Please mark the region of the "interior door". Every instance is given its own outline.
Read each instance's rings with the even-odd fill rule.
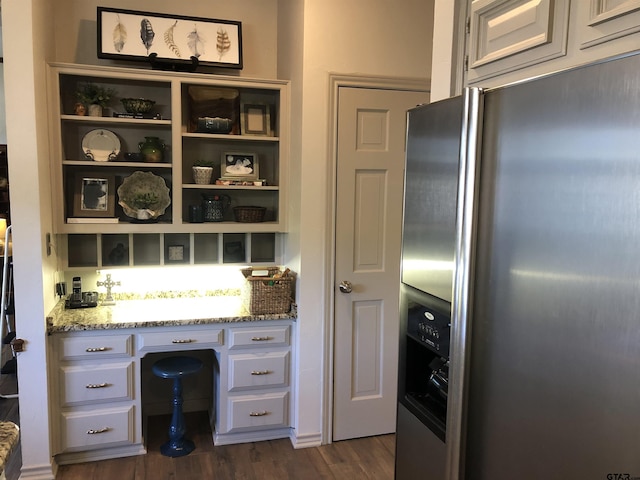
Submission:
[[[396,423],[397,375],[399,323],[398,316],[402,209],[407,109],[428,101],[428,93],[366,88],[340,87],[338,97],[337,172],[335,279],[334,402],[333,441],[394,432]]]

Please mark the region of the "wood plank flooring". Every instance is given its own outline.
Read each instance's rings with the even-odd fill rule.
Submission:
[[[226,446],[213,446],[207,414],[203,412],[186,413],[187,436],[196,443],[196,450],[188,456],[177,458],[163,457],[158,449],[168,436],[167,432],[170,416],[151,417],[149,423],[147,455],[80,464],[59,466],[56,479],[61,480],[259,480],[318,479],[357,480],[361,479],[390,480],[394,477],[395,434],[343,441],[315,448],[293,449],[289,440],[285,439]],[[10,476],[7,468],[7,480],[17,480],[18,476]]]

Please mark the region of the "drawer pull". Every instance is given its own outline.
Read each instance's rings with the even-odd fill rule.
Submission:
[[[271,373],[271,371],[267,370],[263,370],[261,371],[251,371],[251,375],[266,375]]]
[[[104,388],[109,386],[111,384],[106,383],[102,382],[104,383],[96,384],[87,384],[84,388],[91,389]]]
[[[95,352],[103,352],[111,349],[111,347],[88,347],[90,348],[86,348],[86,352],[92,353]]]
[[[260,412],[251,412],[250,411],[249,416],[254,417],[258,417],[268,415],[268,412],[264,410]]]
[[[176,339],[172,340],[173,345],[174,344],[182,344],[195,342],[195,340],[191,339]]]
[[[104,427],[96,430],[92,429],[91,429],[87,431],[87,434],[92,435],[96,434],[105,433],[112,429],[109,427]]]
[[[260,337],[252,337],[251,340],[254,341],[268,341],[273,339],[273,337],[267,336],[264,336]]]

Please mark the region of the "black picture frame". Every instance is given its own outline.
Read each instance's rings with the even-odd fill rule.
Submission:
[[[129,61],[166,62],[177,65],[192,65],[195,58],[198,65],[238,69],[243,69],[242,46],[242,24],[238,21],[205,18],[102,7],[97,7],[97,58]]]
[[[249,181],[257,181],[259,178],[259,166],[258,155],[254,153],[228,152],[223,152],[221,162],[221,179],[226,180]]]

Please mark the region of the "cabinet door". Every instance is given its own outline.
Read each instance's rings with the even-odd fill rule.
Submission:
[[[476,0],[471,3],[469,23],[468,64],[468,84],[477,84],[482,80],[549,60],[566,54],[569,16],[569,0]]]
[[[580,39],[580,48],[584,49],[625,37],[632,34],[640,32],[640,0],[591,0],[588,5],[581,5],[579,9],[579,18],[577,27],[578,35]]]

